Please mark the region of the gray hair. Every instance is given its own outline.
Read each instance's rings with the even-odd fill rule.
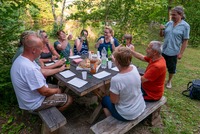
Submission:
[[[162,43],[159,41],[151,41],[150,44],[152,45],[152,49],[156,51],[160,54],[162,54],[162,48],[163,50]]]
[[[19,47],[24,45],[26,38],[31,35],[37,36],[37,33],[35,31],[27,30],[29,31],[24,31],[20,36],[20,38]]]
[[[177,6],[173,8],[172,11],[176,11],[178,14],[182,16],[182,18],[180,18],[184,20],[186,17],[184,13],[184,10],[182,6]]]

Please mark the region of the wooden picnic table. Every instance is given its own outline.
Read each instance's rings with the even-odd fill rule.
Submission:
[[[87,77],[86,81],[88,81],[88,83],[83,86],[80,88],[79,88],[68,83],[66,83],[75,77],[79,77],[78,78],[82,79],[82,71],[84,70],[76,70],[76,66],[77,68],[78,64],[74,63],[72,59],[70,65],[71,63],[70,71],[71,71],[76,74],[76,75],[69,78],[65,78],[59,73],[58,73],[53,76],[63,83],[72,91],[79,96],[83,96],[92,92],[96,94],[99,97],[96,93],[95,91],[96,91],[100,88],[105,88],[105,84],[109,84],[112,77],[116,75],[118,72],[107,68],[105,69],[99,68],[97,73],[102,72],[100,71],[105,71],[111,73],[110,75],[105,77],[101,79],[99,79],[93,76],[90,72],[91,71],[87,71]],[[101,109],[102,109],[101,103],[99,103],[99,104],[94,111],[89,120],[89,123],[93,123],[96,119],[99,114]],[[140,71],[140,74],[143,74],[144,70],[138,68],[138,71]],[[87,57],[85,56],[84,56],[82,57]]]

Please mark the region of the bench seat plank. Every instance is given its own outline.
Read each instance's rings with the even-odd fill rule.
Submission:
[[[42,120],[46,125],[49,129],[50,132],[52,132],[59,128],[63,126],[67,123],[66,119],[59,110],[55,107],[52,107],[44,110],[42,110],[38,112],[40,117]]]
[[[144,119],[156,110],[166,103],[167,99],[163,96],[159,101],[153,102],[146,102],[146,108],[144,112],[137,118],[135,120],[126,122],[120,121],[111,116],[108,117],[92,126],[90,129],[96,134],[122,134],[128,131]]]

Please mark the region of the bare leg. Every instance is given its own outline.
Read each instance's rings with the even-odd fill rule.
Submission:
[[[169,72],[169,76],[166,87],[168,88],[172,88],[172,86],[171,81],[174,74],[170,74]]]
[[[110,112],[107,108],[103,108],[104,114],[105,112],[106,117],[111,116],[111,114]]]
[[[73,100],[71,96],[67,95],[67,102],[65,103],[66,104],[60,107],[58,107],[58,110],[62,112],[63,111],[66,109],[72,104]]]

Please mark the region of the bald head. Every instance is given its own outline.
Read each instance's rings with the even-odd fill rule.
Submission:
[[[38,36],[32,35],[28,35],[24,40],[24,49],[23,56],[24,56],[33,61],[34,60],[39,57],[42,51],[43,44],[41,40]]]

